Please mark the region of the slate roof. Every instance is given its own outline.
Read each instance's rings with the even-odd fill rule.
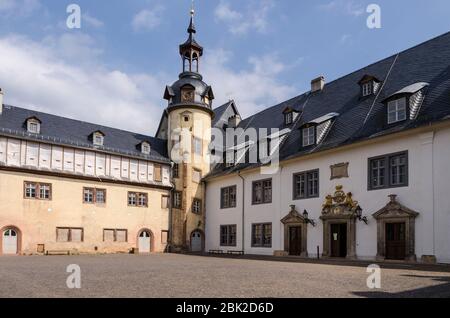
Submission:
[[[87,149],[93,149],[119,155],[134,157],[164,163],[169,163],[166,144],[165,140],[126,131],[85,122],[31,110],[7,105],[4,105],[3,112],[0,116],[0,135],[23,138],[29,140],[47,142],[58,145],[69,146]],[[41,129],[39,135],[27,133],[25,122],[29,117],[37,117],[41,122]],[[100,131],[105,134],[104,146],[94,146],[88,137],[95,131]],[[144,141],[147,141],[151,146],[151,151],[150,155],[142,154],[137,146]]]
[[[269,108],[242,121],[239,126],[243,128],[253,127],[278,128],[283,129],[284,124],[283,110],[287,107],[302,111],[292,130],[282,145],[280,151],[280,160],[284,160],[345,145],[372,138],[422,126],[435,122],[450,119],[450,32],[423,43],[351,73],[343,77],[326,84],[322,91],[312,93],[308,92],[280,104]],[[404,89],[409,86],[420,82],[429,83],[425,92],[425,98],[416,118],[390,125],[387,124],[387,114],[386,105],[382,102],[389,96]],[[330,130],[320,144],[308,147],[302,147],[301,136],[301,129],[303,125],[332,112],[336,112],[340,115],[334,119]],[[382,86],[374,96],[362,97],[359,82],[366,75],[372,76],[382,81]],[[206,178],[232,173],[247,168],[254,168],[260,164],[239,164],[230,168],[226,168],[222,165],[218,165]]]

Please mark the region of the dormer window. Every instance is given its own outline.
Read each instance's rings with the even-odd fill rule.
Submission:
[[[373,83],[371,82],[366,83],[362,84],[362,96],[364,97],[368,96],[372,94],[373,87]]]
[[[185,85],[181,90],[181,102],[183,103],[194,102],[195,100],[195,89],[193,86],[189,85]]]
[[[316,126],[311,126],[302,129],[302,133],[303,147],[308,147],[306,146],[314,145],[316,140]]]
[[[33,117],[28,119],[27,118],[26,124],[27,130],[29,133],[36,134],[40,134],[40,125],[41,123],[39,119],[35,117]]]
[[[370,75],[365,75],[359,82],[359,84],[361,88],[361,95],[362,97],[366,97],[377,93],[381,83],[382,82],[375,77]]]
[[[406,97],[404,97],[399,99],[393,100],[388,102],[388,124],[392,124],[398,122],[403,121],[407,119]]]
[[[104,139],[105,135],[101,132],[99,131],[92,133],[92,141],[94,145],[99,146],[103,146],[104,144]]]
[[[147,142],[142,142],[141,145],[141,152],[144,154],[149,155],[151,151],[151,147],[149,143]]]
[[[286,107],[283,111],[284,119],[284,124],[287,126],[292,124],[299,114],[299,112],[294,109],[290,107]]]
[[[286,114],[285,115],[285,125],[289,125],[293,123],[293,114],[294,113],[290,112]]]

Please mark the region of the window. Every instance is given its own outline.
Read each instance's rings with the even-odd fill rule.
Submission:
[[[154,165],[154,180],[157,182],[161,182],[162,180],[162,167],[159,165]]]
[[[287,113],[285,115],[285,124],[288,125],[292,124],[293,122],[293,113],[291,112]]]
[[[390,124],[406,120],[407,116],[406,99],[405,97],[399,99],[388,102],[388,124]]]
[[[148,207],[148,194],[146,193],[140,193],[132,192],[128,192],[128,206],[141,207]]]
[[[272,224],[270,223],[266,223],[264,224],[253,224],[252,227],[252,247],[265,247],[269,248],[272,247]]]
[[[179,178],[179,164],[175,163],[173,166],[172,175],[173,173],[173,178]]]
[[[103,146],[104,140],[104,135],[100,132],[95,132],[93,135],[93,141],[94,145]]]
[[[116,242],[123,243],[128,241],[127,237],[127,233],[128,231],[124,229],[104,229],[103,232],[103,241],[106,242]]]
[[[305,128],[302,130],[303,144],[304,147],[312,145],[316,144],[315,143],[315,126],[310,126],[312,127]]]
[[[151,151],[150,144],[146,143],[148,142],[143,142],[141,145],[141,150],[143,154],[150,154]]]
[[[234,208],[236,207],[236,198],[237,188],[236,186],[232,186],[230,187],[222,188],[221,191],[221,209]]]
[[[220,228],[220,245],[223,246],[236,246],[236,230],[237,226],[235,225],[221,225]]]
[[[58,227],[56,230],[56,241],[59,242],[83,242],[84,238],[84,232],[83,228],[76,228],[62,227]]]
[[[408,152],[401,152],[403,153],[392,154],[369,159],[369,169],[368,173],[369,177],[369,190],[385,189],[386,188],[399,187],[408,186]]]
[[[198,155],[202,155],[203,151],[202,150],[202,139],[195,137],[193,139],[193,143],[194,153]]]
[[[177,209],[181,209],[182,207],[182,192],[176,191],[174,192],[173,201],[173,207]]]
[[[364,97],[368,96],[372,94],[373,84],[373,82],[372,81],[362,84],[362,96]]]
[[[273,180],[269,179],[267,180],[257,181],[253,182],[253,198],[252,203],[255,204],[262,204],[271,203],[272,201],[272,181]]]
[[[105,189],[87,188],[83,188],[83,201],[84,203],[93,204],[102,204],[106,203],[106,191]]]
[[[36,134],[39,134],[40,132],[40,123],[36,120],[28,120],[27,124],[27,128],[28,132]]]
[[[30,199],[51,200],[51,184],[38,183],[34,182],[24,182],[24,197],[28,199]]]
[[[164,209],[168,209],[169,207],[169,196],[163,195],[161,197],[161,208]]]
[[[193,200],[192,209],[192,213],[197,214],[201,214],[202,208],[202,201],[199,199],[195,199]]]
[[[225,157],[226,168],[227,166],[227,168],[232,167],[233,167],[236,161],[236,151],[232,149],[230,149],[225,152],[226,159]]]
[[[293,197],[294,200],[318,197],[319,195],[319,170],[310,171],[294,174],[293,179],[293,186],[294,190]]]
[[[193,169],[193,173],[192,178],[193,182],[200,183],[201,179],[201,171],[196,169]]]

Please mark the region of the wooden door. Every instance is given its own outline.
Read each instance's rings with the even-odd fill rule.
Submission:
[[[405,223],[387,223],[385,231],[386,235],[386,259],[399,260],[404,260],[406,252],[406,239],[405,230],[406,226]]]
[[[331,224],[330,230],[331,238],[331,257],[346,257],[347,255],[347,224]]]
[[[301,245],[301,226],[297,226],[295,227],[290,227],[289,230],[289,254],[292,255],[301,255],[302,250]]]

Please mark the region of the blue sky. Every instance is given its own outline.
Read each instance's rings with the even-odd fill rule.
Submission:
[[[165,85],[175,81],[181,69],[178,47],[186,38],[190,0],[71,0],[0,0],[0,86],[5,90],[5,103],[154,135],[162,111],[166,105],[162,98]],[[450,31],[450,0],[419,1],[415,0],[378,1],[336,0],[311,1],[285,0],[196,0],[196,14],[197,38],[206,50],[200,69],[206,82],[213,86],[216,96],[215,107],[234,98],[244,117],[309,90],[310,80],[322,74],[330,81],[390,55],[446,32]],[[73,30],[68,29],[66,7],[72,3],[78,4],[82,11],[82,28]],[[366,8],[373,2],[381,7],[381,29],[369,29],[366,24],[367,16]]]

